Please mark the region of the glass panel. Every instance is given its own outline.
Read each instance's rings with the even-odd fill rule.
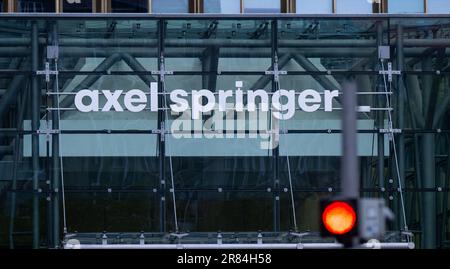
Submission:
[[[55,12],[55,1],[53,0],[18,0],[18,12],[25,12],[29,13],[36,12]]]
[[[212,13],[231,14],[239,14],[240,12],[240,0],[204,0],[204,13]]]
[[[69,231],[76,231],[79,233],[90,233],[93,231],[100,231],[117,232],[122,233],[126,231],[130,233],[140,233],[141,231],[152,232],[159,232],[159,222],[158,218],[159,210],[159,197],[150,190],[146,192],[133,190],[128,186],[123,186],[111,194],[104,190],[109,186],[101,184],[104,186],[96,186],[88,188],[79,188],[69,185],[66,194],[67,219],[70,219],[67,227]],[[85,220],[89,217],[89,221]]]
[[[391,13],[423,13],[424,11],[424,1],[422,0],[392,0],[388,1],[388,12]]]
[[[265,1],[255,0],[245,0],[244,3],[244,13],[280,13],[281,9],[281,4],[279,0],[269,0]]]
[[[28,232],[32,224],[33,186],[30,179],[37,175],[43,194],[54,194],[46,182],[53,176],[53,139],[58,136],[63,165],[69,234],[84,242],[101,244],[101,231],[116,232],[108,237],[111,243],[138,243],[140,230],[148,231],[147,242],[173,243],[168,234],[175,229],[171,177],[175,182],[176,209],[180,231],[190,233],[181,243],[216,243],[219,230],[223,231],[223,243],[255,243],[259,229],[264,232],[264,242],[293,243],[284,234],[294,228],[290,184],[292,179],[295,212],[299,232],[312,231],[304,242],[324,242],[317,236],[318,200],[338,193],[340,180],[342,85],[345,79],[352,78],[358,89],[358,104],[371,110],[358,113],[358,148],[361,177],[361,192],[364,197],[383,197],[396,216],[384,241],[405,241],[405,236],[397,235],[404,226],[393,144],[387,131],[389,110],[393,116],[393,129],[401,128],[403,132],[395,134],[397,157],[404,165],[402,184],[406,219],[417,247],[444,248],[450,238],[449,197],[450,185],[450,80],[448,35],[450,22],[448,17],[398,18],[373,17],[363,18],[277,18],[277,29],[272,29],[273,18],[212,19],[200,18],[163,18],[167,35],[160,37],[156,19],[64,18],[57,16],[59,45],[58,84],[44,82],[44,76],[37,76],[41,98],[31,98],[30,42],[32,19],[3,19],[0,31],[0,194],[0,247],[8,247],[12,205],[16,206],[14,224],[14,241],[16,248],[31,247],[32,237]],[[294,97],[281,98],[282,105],[299,96],[299,92],[308,88],[316,90],[321,101],[317,111],[308,113],[297,107],[291,119],[278,121],[257,109],[258,114],[235,112],[237,98],[225,99],[225,114],[216,105],[193,121],[191,108],[177,114],[160,103],[158,111],[131,112],[124,97],[134,89],[141,90],[149,102],[151,82],[164,82],[167,95],[178,89],[185,89],[188,104],[206,105],[209,100],[192,98],[193,90],[208,89],[216,102],[221,90],[230,90],[233,98],[242,90],[244,105],[248,105],[250,89],[260,89],[260,95],[272,98],[276,89],[295,90]],[[377,58],[378,43],[397,44],[399,25],[403,27],[403,48],[390,51],[394,70],[398,69],[395,59],[403,56],[405,65],[400,76],[393,74],[392,82],[378,72],[388,67]],[[101,110],[109,103],[111,107],[102,111],[79,112],[74,105],[74,95],[83,89],[101,91],[93,97]],[[49,205],[45,195],[41,195],[38,204],[41,214],[41,245],[46,248],[51,228],[46,220]],[[61,116],[60,133],[45,134],[52,126],[52,113],[59,103],[53,100],[52,85],[59,85]],[[38,23],[39,44],[45,49],[52,20],[48,18],[34,18]],[[339,90],[332,102],[333,111],[324,111],[322,101],[326,90]],[[162,38],[166,75],[161,81],[158,48]],[[281,71],[278,84],[270,71],[275,58]],[[30,130],[33,115],[41,119],[38,135]],[[32,155],[32,137],[38,138],[39,151]],[[47,60],[46,49],[37,57],[40,65]],[[277,30],[277,47],[272,47],[272,30]],[[254,101],[259,109],[266,103],[262,98]],[[35,105],[42,108],[39,112],[30,110]],[[162,117],[167,117],[161,134]],[[256,122],[259,133],[252,132]],[[387,96],[392,107],[386,108]],[[123,91],[111,97],[112,92]]]
[[[117,13],[148,13],[148,0],[136,0],[132,1],[122,0],[112,0],[111,2],[111,6],[112,12]]]
[[[152,13],[189,13],[189,9],[188,0],[152,0]]]
[[[236,231],[243,232],[247,232],[268,231],[273,230],[273,193],[267,191],[265,187],[261,191],[249,190],[240,191],[238,190],[232,191],[225,188],[212,190],[202,189],[201,185],[191,185],[188,191],[177,191],[176,195],[177,203],[177,211],[180,229],[192,232],[228,232],[235,233]],[[168,230],[174,230],[173,213],[173,207],[168,208]],[[237,240],[244,241],[249,240],[246,235],[241,239],[236,238],[232,241],[225,236],[223,243],[236,243]],[[195,184],[200,184],[208,179],[203,176],[196,178]],[[227,181],[235,181],[237,186],[239,180],[235,178],[227,178]],[[248,179],[248,175],[242,175],[241,178]],[[170,195],[168,201],[171,205],[172,200]],[[214,238],[215,240],[211,243],[216,243],[218,239]],[[256,238],[256,233],[253,238]]]
[[[67,13],[88,13],[92,12],[92,6],[93,8],[92,0],[74,1],[67,0],[63,0],[63,11]]]
[[[444,0],[428,0],[427,5],[427,12],[433,14],[450,14],[450,1]]]
[[[297,229],[301,231],[317,231],[320,229],[318,220],[320,216],[319,203],[320,199],[333,197],[333,192],[324,192],[320,189],[315,187],[314,181],[320,180],[322,182],[323,179],[315,177],[320,171],[316,175],[312,174],[302,173],[301,176],[306,176],[313,185],[308,188],[304,188],[303,190],[295,189],[293,196],[295,213],[297,222]],[[295,230],[293,216],[292,202],[289,185],[286,185],[282,190],[280,201],[281,229],[287,231]],[[307,239],[317,240],[317,236],[309,235],[305,235]],[[307,238],[310,236],[313,238]]]
[[[336,13],[341,14],[368,14],[373,13],[373,5],[371,0],[336,0]]]
[[[332,4],[332,0],[317,0],[313,1],[309,0],[297,0],[296,5],[296,13],[299,14],[328,14],[333,12]]]

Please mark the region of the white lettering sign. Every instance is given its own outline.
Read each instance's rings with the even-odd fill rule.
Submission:
[[[249,113],[258,110],[265,112],[271,110],[272,114],[276,119],[283,120],[287,120],[293,117],[295,113],[297,105],[303,112],[314,112],[323,107],[324,111],[331,112],[333,108],[332,103],[334,98],[338,97],[339,93],[337,90],[333,91],[324,90],[323,97],[318,91],[311,89],[307,89],[300,92],[281,89],[275,92],[271,93],[263,89],[243,91],[243,81],[236,81],[236,90],[220,90],[216,93],[206,89],[198,90],[193,90],[189,92],[182,89],[176,89],[170,92],[169,96],[170,102],[170,108],[172,113],[181,113],[191,110],[191,118],[195,120],[200,119],[202,114],[209,113],[218,105],[218,111],[223,112],[230,110],[228,101],[234,101],[234,108],[230,108],[238,112],[243,112],[245,108]],[[125,111],[136,112],[142,112],[147,106],[149,97],[150,111],[154,112],[158,111],[158,84],[152,81],[149,94],[135,88],[129,91],[117,90],[113,91],[109,90],[82,90],[75,94],[75,107],[81,112],[96,112],[100,111],[105,112],[113,110],[119,112]],[[106,101],[103,107],[99,107],[100,94]],[[244,96],[246,96],[246,104],[244,104]],[[215,102],[218,98],[218,104]]]

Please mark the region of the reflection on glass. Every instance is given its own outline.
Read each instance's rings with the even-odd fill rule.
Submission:
[[[205,0],[204,3],[204,13],[212,13],[231,14],[236,14],[240,13],[240,0]]]
[[[189,13],[189,11],[188,0],[152,0],[152,13]]]
[[[422,0],[391,0],[389,1],[388,2],[388,13],[423,13],[424,11],[424,1]]]
[[[279,13],[281,10],[280,1],[278,0],[269,0],[265,1],[255,0],[245,0],[244,3],[244,13]]]
[[[297,0],[296,5],[296,13],[299,14],[327,14],[332,13],[333,10],[332,5],[332,1],[330,0],[317,0],[313,1],[309,0]]]
[[[427,7],[428,10],[427,11],[428,13],[437,14],[450,14],[450,1],[448,0],[428,0]]]
[[[55,3],[54,1],[42,0],[18,0],[18,11],[21,12],[33,13],[34,12],[55,12]]]
[[[123,0],[112,0],[111,3],[112,12],[121,13],[144,13],[148,12],[148,2],[145,0],[137,0],[133,1]]]
[[[63,11],[69,13],[75,13],[92,12],[92,0],[82,0],[78,1],[64,0],[63,3]]]
[[[336,13],[343,14],[368,14],[373,12],[373,5],[372,0],[337,0],[336,3]]]

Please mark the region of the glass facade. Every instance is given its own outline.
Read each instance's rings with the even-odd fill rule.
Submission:
[[[146,0],[136,0],[132,1],[122,0],[111,0],[111,8],[112,12],[119,13],[148,13],[148,1]]]
[[[401,14],[402,13],[424,13],[424,1],[422,0],[391,0],[389,1],[388,2],[388,12],[391,13]]]
[[[434,14],[450,14],[450,2],[445,0],[428,0],[427,5],[427,13]]]
[[[18,0],[17,3],[17,8],[18,12],[34,13],[45,12],[55,12],[55,4],[54,0]]]
[[[205,1],[204,2],[204,13],[212,13],[231,14],[237,14],[241,13],[240,8],[240,0],[207,0]]]
[[[187,0],[152,0],[151,4],[152,8],[152,13],[188,13],[189,11],[189,1]]]
[[[63,6],[63,12],[72,13],[89,13],[93,11],[93,4],[92,0],[72,1],[64,0],[63,2],[62,0]]]
[[[337,0],[336,3],[336,13],[341,14],[369,14],[373,12],[373,4],[371,0],[367,1],[367,0],[362,1],[360,0]]]
[[[306,89],[315,89],[322,97],[326,90],[343,91],[344,82],[350,79],[358,88],[358,105],[371,108],[358,114],[358,154],[360,158],[361,193],[364,197],[384,197],[397,217],[386,240],[405,241],[410,239],[400,232],[405,230],[405,220],[416,246],[430,248],[445,247],[449,240],[450,122],[449,17],[398,18],[394,17],[276,18],[155,18],[143,16],[131,19],[106,17],[78,18],[0,18],[3,26],[0,32],[0,246],[28,246],[33,242],[42,246],[53,244],[62,238],[63,214],[69,235],[86,242],[98,242],[102,232],[113,233],[130,232],[130,242],[142,231],[151,234],[153,242],[167,242],[165,235],[176,230],[190,233],[186,239],[194,242],[215,241],[219,230],[229,237],[245,240],[260,231],[278,243],[288,241],[283,235],[291,230],[310,231],[309,241],[318,241],[318,199],[339,193],[341,148],[341,96],[333,100],[333,112],[327,112],[322,106],[310,114],[298,108],[289,120],[278,120],[260,110],[255,114],[231,110],[221,113],[215,109],[194,120],[187,114],[170,111],[168,98],[176,89],[184,89],[191,98],[195,90],[207,89],[215,93],[225,90],[238,91],[260,90],[270,96],[280,89],[294,90],[296,96]],[[127,109],[127,94],[137,89],[144,92],[150,108],[152,100],[158,100],[157,109],[134,112]],[[76,106],[76,94],[85,89],[95,92],[99,111],[81,112]],[[390,59],[378,60],[378,45],[390,45]],[[45,62],[59,74],[48,77],[36,75],[36,71],[45,69]],[[387,70],[390,61],[394,70],[402,70],[401,75],[380,75],[379,70]],[[276,69],[283,72],[278,80],[269,72]],[[53,56],[56,52],[48,46],[59,44],[57,61]],[[387,133],[391,121],[397,133]],[[153,85],[157,85],[157,97],[151,95]],[[426,29],[440,29],[428,36]],[[252,133],[255,124],[260,132]],[[33,230],[33,234],[19,232]]]
[[[296,3],[296,13],[299,14],[328,14],[333,13],[333,6],[332,1],[326,0],[321,0],[313,1],[313,2],[309,0],[297,0]]]
[[[246,0],[242,3],[244,4],[244,8],[243,13],[280,13],[281,9],[281,4],[279,0],[270,0],[266,1],[252,0]]]

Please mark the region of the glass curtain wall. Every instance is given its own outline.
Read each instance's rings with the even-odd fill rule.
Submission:
[[[3,27],[0,31],[0,202],[0,245],[9,247],[54,245],[63,238],[63,209],[66,216],[67,233],[86,243],[98,243],[103,232],[123,242],[134,242],[142,230],[153,243],[170,243],[165,234],[176,231],[190,233],[184,240],[192,242],[216,242],[219,230],[227,240],[252,241],[260,231],[277,242],[289,242],[288,231],[310,231],[309,240],[317,242],[318,199],[339,194],[341,143],[341,95],[348,80],[358,88],[358,105],[366,107],[358,115],[358,154],[360,158],[361,195],[368,197],[384,197],[396,216],[386,240],[406,241],[404,220],[417,246],[426,248],[445,247],[449,239],[450,144],[449,45],[450,18],[444,16],[439,18],[287,18],[156,18],[119,19],[115,18],[51,19],[1,18]],[[172,103],[170,95],[179,88],[187,92],[185,98],[192,105],[194,91],[208,89],[215,96],[226,90],[234,94],[254,90],[271,98],[277,90],[293,90],[296,97],[305,89],[315,89],[321,97],[330,89],[341,93],[332,102],[333,111],[327,112],[322,104],[309,114],[297,106],[290,120],[278,120],[270,113],[261,109],[253,113],[235,111],[232,98],[225,101],[225,112],[215,107],[192,120],[192,110],[178,113],[167,109]],[[75,106],[76,94],[88,89],[80,104],[92,108],[90,112],[82,112]],[[390,58],[382,61],[377,57],[379,45],[390,46]],[[59,70],[58,76],[50,75],[49,80],[34,71],[45,69],[45,61],[51,70]],[[402,75],[382,76],[379,71],[387,71],[389,61],[393,70],[402,70]],[[128,108],[137,102],[146,106],[135,113]],[[62,208],[61,174],[64,178],[65,208]],[[396,133],[386,133],[391,121]],[[55,50],[46,46],[57,46],[59,55],[55,62]],[[282,70],[278,80],[273,70]],[[261,100],[256,102],[259,109],[265,103]],[[150,109],[157,99],[157,109]],[[282,105],[290,100],[281,98]]]

